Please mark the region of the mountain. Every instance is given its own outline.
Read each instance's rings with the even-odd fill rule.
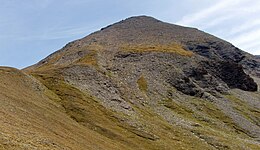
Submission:
[[[260,82],[260,62],[257,57],[243,51],[229,43],[214,36],[194,28],[184,27],[163,22],[151,17],[143,16],[129,18],[108,26],[83,38],[70,43],[61,49],[34,65],[24,69],[22,71],[10,68],[1,68],[1,89],[1,93],[3,116],[0,123],[4,130],[0,132],[4,138],[0,139],[0,148],[13,149],[98,149],[250,149],[260,149],[260,111],[260,95],[258,86]]]

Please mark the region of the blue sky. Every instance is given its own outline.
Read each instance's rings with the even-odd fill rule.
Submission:
[[[111,1],[107,0],[0,0],[0,66],[9,66],[18,68],[22,68],[34,64],[53,52],[63,47],[66,43],[83,37],[103,27],[131,16],[142,15],[152,16],[163,21],[188,26],[195,27],[229,41],[239,48],[251,53],[260,55],[260,1],[252,0],[173,0],[115,0]]]

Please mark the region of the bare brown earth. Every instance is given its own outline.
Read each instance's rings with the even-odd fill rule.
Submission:
[[[52,54],[38,63],[21,71],[16,69],[1,67],[0,72],[0,149],[113,149],[156,149],[160,150],[183,149],[232,149],[236,150],[243,149],[260,149],[260,109],[259,76],[260,62],[254,56],[242,51],[231,44],[218,38],[193,28],[182,27],[162,22],[150,17],[140,16],[127,19],[109,26],[84,38],[70,43],[60,50]]]

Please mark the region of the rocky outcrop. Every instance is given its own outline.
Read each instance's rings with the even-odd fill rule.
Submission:
[[[243,66],[243,69],[249,74],[259,77],[260,73],[260,62],[256,57],[245,52],[244,52],[231,44],[227,42],[216,40],[214,41],[208,41],[204,42],[192,41],[184,42],[185,48],[194,52],[204,57],[215,60],[219,60],[237,63]]]
[[[199,83],[203,86],[201,87],[207,87],[207,85],[211,85],[211,87],[219,87],[215,85],[221,84],[225,84],[230,88],[238,88],[247,91],[257,91],[257,85],[251,77],[245,73],[242,66],[231,61],[203,61],[205,62],[201,62],[199,67],[192,70],[192,72],[188,75],[191,77],[198,81],[198,80],[202,81],[204,81]],[[223,92],[228,89],[223,87],[219,89],[216,91]]]
[[[257,85],[252,78],[243,71],[243,67],[240,65],[233,62],[227,61],[222,61],[217,63],[215,62],[211,62],[203,64],[209,72],[210,72],[223,81],[231,88],[238,88],[247,91],[257,91]]]

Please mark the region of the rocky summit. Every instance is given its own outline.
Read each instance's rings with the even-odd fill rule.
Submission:
[[[22,70],[4,67],[0,67],[0,128],[0,149],[75,149],[79,150],[92,149],[134,149],[160,150],[185,149],[204,149],[232,149],[236,150],[253,149],[260,149],[260,94],[259,90],[260,80],[260,58],[245,52],[226,41],[194,28],[184,27],[163,22],[149,16],[138,16],[129,18],[108,26],[81,39],[69,43],[61,49],[50,55],[38,63]]]

